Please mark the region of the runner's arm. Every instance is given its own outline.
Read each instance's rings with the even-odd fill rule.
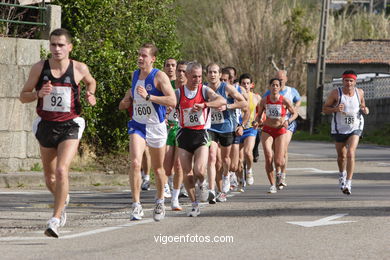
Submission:
[[[342,111],[340,107],[340,104],[339,106],[335,106],[336,102],[337,104],[338,94],[337,89],[333,90],[332,90],[323,106],[323,108],[322,112],[326,114],[331,114],[333,113]]]
[[[121,110],[128,109],[130,106],[132,102],[131,89],[131,87],[126,93],[123,99],[120,101],[119,106],[119,110]]]
[[[79,62],[77,62],[77,69],[82,76],[81,80],[86,86],[86,98],[89,104],[93,106],[96,104],[95,91],[96,93],[96,81],[92,76],[86,64]]]
[[[234,86],[230,85],[228,85],[226,89],[227,89],[228,94],[233,98],[234,98],[235,102],[232,104],[227,104],[227,109],[241,109],[247,106],[248,104],[243,95],[238,92]]]
[[[25,84],[20,94],[19,100],[23,103],[29,103],[34,101],[38,99],[38,92],[34,91],[33,91],[39,80],[39,77],[41,73],[43,66],[43,61],[42,61],[33,65],[30,71],[28,79]]]
[[[159,104],[164,106],[168,106],[175,107],[176,105],[176,97],[173,89],[168,77],[164,72],[160,71],[156,74],[155,81],[155,83],[156,87],[165,95],[161,96],[149,95],[149,99],[151,102]],[[142,97],[145,99],[147,98],[148,94],[145,88],[140,87],[138,88],[137,86],[137,93]]]

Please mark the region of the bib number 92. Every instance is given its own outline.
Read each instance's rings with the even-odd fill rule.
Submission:
[[[52,96],[51,99],[51,106],[54,107],[61,107],[62,105],[62,97],[60,96]]]

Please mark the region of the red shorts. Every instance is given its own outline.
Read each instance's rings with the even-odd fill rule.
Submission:
[[[281,135],[285,134],[286,132],[286,128],[282,127],[283,128],[275,128],[264,125],[262,129],[262,131],[270,135],[275,139]]]

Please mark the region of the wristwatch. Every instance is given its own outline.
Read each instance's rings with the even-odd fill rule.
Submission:
[[[147,94],[147,96],[145,98],[146,101],[149,101],[151,96],[149,95],[151,94]]]

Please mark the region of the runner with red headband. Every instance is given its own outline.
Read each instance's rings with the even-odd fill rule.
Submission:
[[[357,75],[353,70],[348,70],[343,73],[342,77],[343,87],[335,89],[330,93],[323,107],[323,112],[327,114],[332,114],[331,130],[331,134],[335,141],[336,150],[338,156],[337,161],[339,169],[339,187],[344,194],[351,195],[351,185],[355,163],[355,154],[360,138],[362,135],[364,124],[363,114],[367,115],[369,111],[365,104],[364,95],[364,90],[356,88]]]

